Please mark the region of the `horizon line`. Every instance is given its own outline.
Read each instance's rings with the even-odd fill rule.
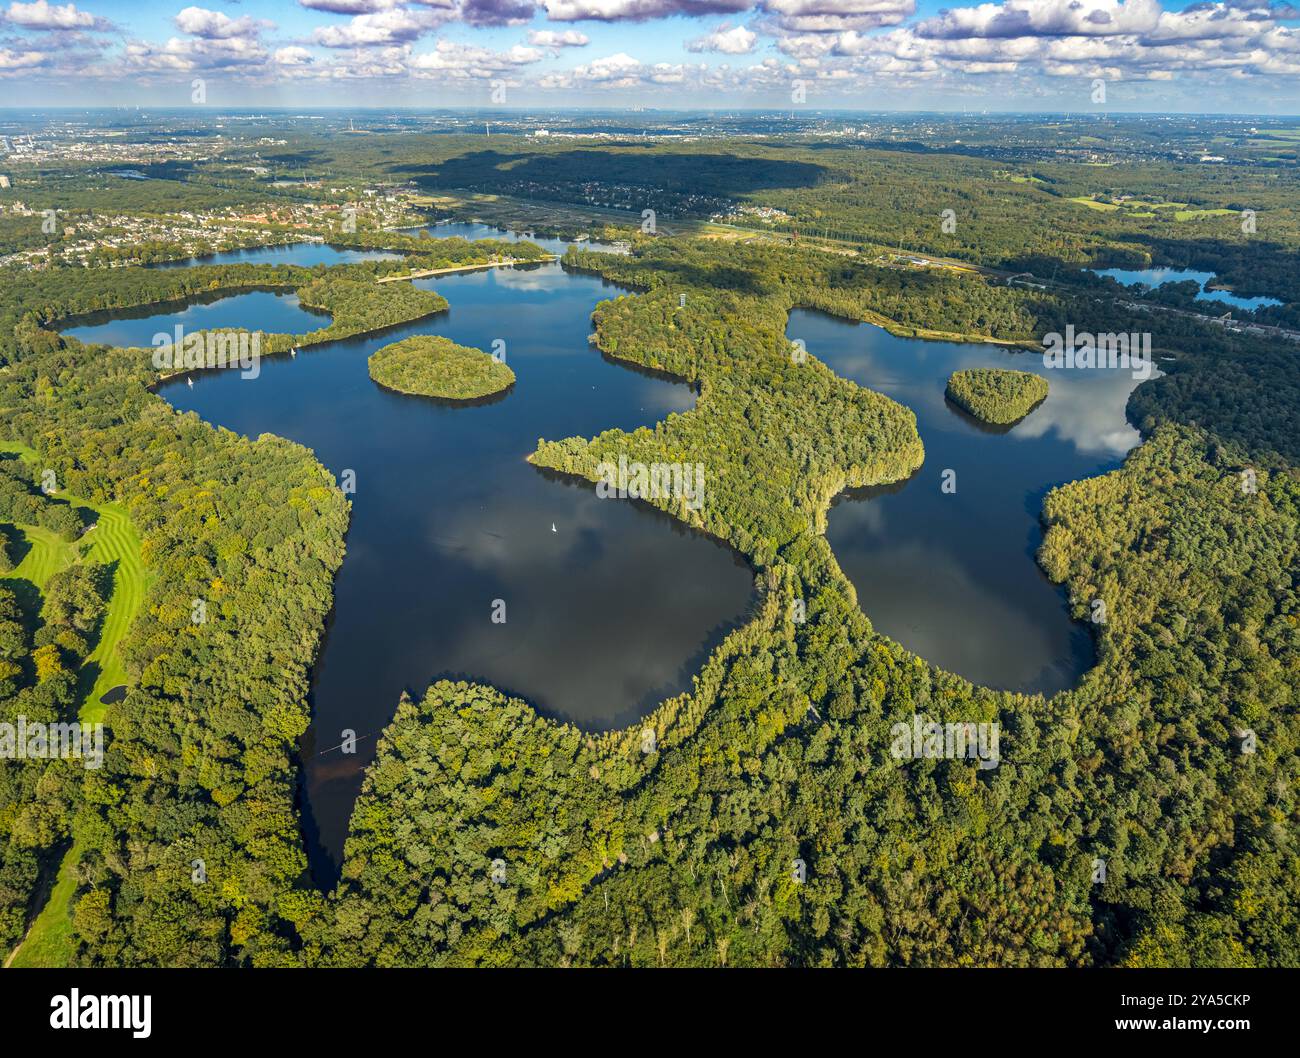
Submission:
[[[931,109],[804,108],[794,111],[782,105],[719,108],[683,107],[543,105],[531,106],[449,106],[445,107],[340,105],[235,106],[128,104],[107,105],[86,103],[25,106],[0,106],[0,113],[39,113],[49,111],[149,111],[215,115],[239,113],[365,112],[378,113],[467,113],[527,114],[541,112],[721,115],[741,113],[788,113],[810,116],[824,114],[955,115],[967,117],[1051,115],[1076,118],[1151,117],[1168,119],[1186,117],[1257,118],[1272,120],[1300,120],[1300,114],[1229,111],[1051,110],[1003,110],[984,108],[979,110]]]

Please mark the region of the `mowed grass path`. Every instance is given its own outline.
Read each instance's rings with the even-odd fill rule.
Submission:
[[[74,564],[77,559],[76,546],[61,539],[55,533],[37,526],[19,526],[19,530],[29,546],[29,550],[15,569],[4,575],[4,579],[25,579],[43,590],[52,575]]]
[[[107,709],[99,700],[108,689],[129,682],[118,648],[142,604],[149,580],[140,558],[140,538],[125,509],[117,504],[98,505],[62,492],[59,496],[76,506],[88,508],[97,513],[97,526],[75,543],[68,543],[40,527],[19,527],[31,546],[21,563],[6,577],[26,579],[42,590],[51,575],[79,561],[79,549],[89,542],[85,560],[114,565],[112,592],[97,643],[81,669],[79,685],[82,695],[78,711],[80,720],[87,723],[102,723]],[[81,851],[75,843],[63,860],[50,896],[24,940],[5,962],[6,967],[58,967],[70,964],[72,949],[70,907],[75,888],[75,867]],[[26,461],[33,462],[36,453],[22,445],[0,442],[0,451],[18,452]]]
[[[94,682],[80,704],[79,714],[82,722],[102,722],[107,708],[99,700],[109,688],[127,683],[128,677],[117,648],[126,635],[132,621],[142,605],[148,581],[140,556],[140,538],[125,509],[116,503],[93,508],[99,515],[97,526],[91,533],[93,543],[87,556],[90,561],[114,565],[113,589],[98,641],[82,670],[96,673]]]

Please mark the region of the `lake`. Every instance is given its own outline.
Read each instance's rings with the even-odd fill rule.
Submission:
[[[800,310],[791,313],[787,334],[841,375],[909,406],[916,414],[926,456],[923,466],[906,482],[842,493],[829,513],[827,536],[841,567],[857,589],[859,603],[876,628],[929,661],[992,688],[1049,694],[1073,685],[1094,662],[1094,646],[1087,628],[1069,618],[1064,590],[1050,583],[1033,558],[1042,538],[1040,515],[1043,498],[1050,487],[1112,470],[1140,438],[1124,417],[1128,395],[1136,384],[1126,371],[1045,370],[1040,355],[990,345],[934,342],[896,337],[879,328]],[[951,371],[976,367],[1016,368],[1044,375],[1051,385],[1048,398],[1026,418],[1009,428],[983,425],[950,403],[944,393]],[[956,471],[955,493],[941,491],[944,469]]]
[[[587,241],[575,244],[563,239],[536,235],[498,228],[479,222],[442,221],[407,231],[427,230],[433,238],[461,237],[469,240],[494,239],[508,241],[528,241],[558,256],[562,256],[570,245],[576,245],[581,249],[599,252],[620,252],[614,245],[593,241]]]
[[[179,325],[185,334],[213,328],[240,328],[267,333],[306,334],[330,326],[331,314],[302,306],[295,293],[255,290],[244,293],[208,292],[182,300],[127,309],[107,310],[75,317],[60,325],[60,332],[86,343],[146,348],[151,346],[155,335],[164,333],[171,339]]]
[[[622,291],[594,276],[567,273],[554,263],[456,274],[416,281],[447,296],[451,310],[428,320],[263,361],[259,379],[215,372],[161,388],[172,405],[251,437],[268,431],[304,443],[338,476],[351,469],[357,477],[346,557],[335,583],[335,607],[312,679],[313,724],[303,742],[305,827],[314,878],[325,889],[335,881],[351,810],[378,737],[403,690],[418,694],[432,678],[449,675],[490,683],[586,730],[628,725],[670,695],[689,688],[692,675],[728,630],[745,620],[753,594],[752,571],[729,549],[640,504],[596,498],[593,486],[541,471],[525,461],[538,441],[648,425],[695,402],[690,387],[604,360],[586,341],[594,304]],[[935,663],[993,688],[1050,693],[1075,684],[1095,660],[1090,632],[1069,617],[1063,590],[1047,581],[1035,563],[1042,499],[1050,487],[1113,469],[1139,438],[1124,416],[1134,381],[1126,372],[1044,370],[1040,356],[987,345],[924,342],[812,312],[795,311],[787,331],[838,373],[913,408],[926,449],[926,464],[906,483],[844,493],[830,511],[827,537],[877,629]],[[424,332],[491,351],[499,338],[518,381],[506,394],[472,404],[455,405],[383,391],[368,378],[365,358],[385,344]],[[981,425],[945,401],[944,386],[951,370],[980,366],[1012,366],[1047,374],[1052,393],[1028,418],[1008,429]],[[265,320],[243,303],[238,320],[220,314],[186,326],[240,325],[273,331],[315,329],[280,325],[286,305],[272,295]],[[174,309],[154,315],[117,313],[120,334],[135,343],[172,324]],[[439,235],[501,235],[483,225],[437,225]],[[358,734],[358,752],[347,756],[338,749],[347,729]],[[944,469],[956,470],[957,492],[939,488]],[[507,606],[504,625],[491,621],[497,599]]]
[[[226,251],[194,258],[153,263],[147,267],[165,269],[203,265],[251,264],[290,265],[309,267],[320,265],[330,266],[376,260],[399,260],[405,258],[404,254],[386,251],[353,249],[322,243],[305,242],[278,246],[268,246]]]
[[[753,572],[734,552],[655,510],[625,501],[597,498],[592,484],[559,478],[524,461],[539,441],[647,425],[694,405],[692,388],[604,360],[587,342],[594,305],[622,291],[591,276],[566,274],[556,262],[538,266],[463,273],[418,282],[447,296],[451,311],[383,334],[304,349],[296,358],[265,359],[255,381],[231,372],[197,376],[193,388],[170,383],[161,392],[176,407],[252,437],[269,431],[306,444],[335,475],[354,469],[356,482],[345,562],[335,582],[335,609],[313,678],[313,723],[302,748],[309,854],[317,883],[332,885],[363,771],[403,689],[418,695],[432,678],[448,674],[489,683],[590,730],[630,724],[668,696],[690,689],[692,675],[726,632],[745,620],[753,593]],[[499,338],[518,381],[505,395],[473,405],[455,406],[385,391],[368,379],[366,359],[380,346],[419,333],[439,334],[488,351]],[[346,728],[361,740],[355,756],[338,751]],[[497,599],[506,603],[506,623],[490,620]]]
[[[155,263],[146,267],[165,269],[201,265],[255,264],[294,265],[303,267],[328,266],[374,260],[396,260],[404,258],[405,254],[386,251],[352,249],[323,243],[305,242],[278,246],[272,246],[226,251],[200,257]],[[468,240],[491,239],[510,241],[528,240],[557,255],[562,255],[569,244],[561,239],[532,236],[475,222],[453,222],[447,221],[400,230],[408,234],[417,234],[422,230],[428,231],[433,238],[463,237]],[[580,244],[585,249],[612,251],[613,247],[603,243],[587,242]]]
[[[1126,286],[1146,285],[1153,288],[1171,283],[1194,281],[1200,285],[1200,291],[1195,298],[1199,301],[1214,301],[1253,311],[1257,308],[1284,304],[1280,300],[1269,297],[1242,297],[1225,290],[1207,290],[1206,285],[1215,278],[1216,273],[1164,267],[1139,270],[1112,269],[1088,269],[1098,275],[1107,276]]]

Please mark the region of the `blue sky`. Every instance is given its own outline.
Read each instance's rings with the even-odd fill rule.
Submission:
[[[208,106],[403,105],[608,106],[1125,111],[1300,113],[1300,13],[1290,0],[1025,0],[940,5],[936,0],[457,0],[216,0],[193,4],[169,0],[0,0],[0,105],[188,105],[199,80]]]

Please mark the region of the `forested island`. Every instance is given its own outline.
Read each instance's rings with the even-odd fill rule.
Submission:
[[[1034,373],[1007,369],[990,369],[978,368],[954,371],[949,378],[946,389],[947,397],[968,413],[985,422],[997,425],[1011,424],[1023,418],[1047,397],[1049,387],[1046,379]]]
[[[472,400],[503,392],[515,382],[514,372],[504,363],[481,350],[460,345],[439,336],[416,336],[386,346],[368,357],[369,377],[384,387],[403,393],[452,400]]]

